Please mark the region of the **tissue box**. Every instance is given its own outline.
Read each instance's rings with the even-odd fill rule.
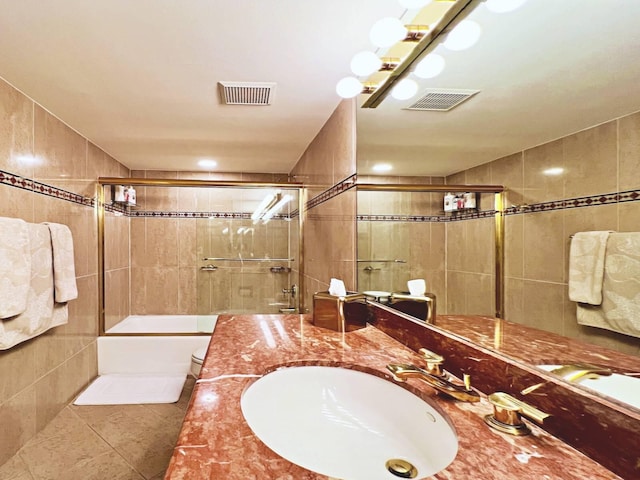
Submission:
[[[368,312],[365,295],[357,292],[347,292],[346,297],[340,297],[331,295],[327,292],[316,292],[313,297],[313,316],[312,323],[319,327],[330,329],[336,331],[352,331],[362,328],[366,325]]]

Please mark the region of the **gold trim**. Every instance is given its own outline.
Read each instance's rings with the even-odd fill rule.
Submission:
[[[495,253],[495,316],[498,318],[504,318],[504,253],[505,239],[504,216],[504,192],[495,192],[495,199]]]
[[[417,59],[423,54],[433,49],[437,46],[436,41],[445,30],[451,28],[465,16],[470,12],[470,8],[464,15],[463,12],[474,0],[458,0],[446,11],[442,18],[433,29],[425,33],[423,37],[419,40],[415,47],[386,79],[380,83],[377,89],[362,103],[361,108],[376,108],[384,99],[395,83],[408,74],[410,68]]]
[[[501,185],[454,185],[432,184],[383,184],[361,183],[356,183],[358,190],[369,191],[386,191],[403,192],[407,191],[416,192],[461,192],[494,193],[499,193],[504,191],[505,187]]]
[[[105,201],[104,186],[98,182],[96,185],[96,201],[95,206],[97,219],[98,249],[98,322],[99,336],[105,335],[105,268],[105,250],[104,246],[105,238],[105,212],[104,205]]]
[[[256,182],[230,181],[197,180],[185,179],[169,179],[147,178],[129,178],[107,177],[99,177],[98,182],[102,185],[117,185],[148,186],[171,187],[226,187],[249,188],[280,188],[299,189],[305,186],[301,183]]]
[[[305,210],[307,195],[307,189],[303,187],[299,189],[298,198],[298,269],[298,286],[297,305],[299,313],[306,313],[305,287],[305,282],[304,253],[304,235],[306,211]]]

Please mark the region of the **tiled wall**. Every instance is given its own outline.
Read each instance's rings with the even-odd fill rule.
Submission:
[[[69,303],[69,323],[0,353],[0,423],[2,430],[0,437],[0,465],[41,429],[97,374],[96,342],[97,330],[97,229],[92,201],[95,191],[95,181],[98,176],[129,176],[126,168],[15,89],[0,80],[0,216],[21,218],[29,222],[55,222],[67,224],[73,233],[75,248],[75,265],[79,297]]]
[[[507,319],[632,354],[640,355],[638,339],[605,330],[577,325],[574,303],[568,300],[567,288],[570,236],[576,232],[593,230],[640,231],[640,113],[636,113],[494,161],[448,177],[447,183],[480,183],[503,184],[508,188],[507,196],[506,235],[506,264],[505,307]],[[478,250],[473,250],[473,245],[479,245],[486,234],[488,220],[475,220],[447,224],[448,247],[447,256],[448,266],[477,271],[479,276],[489,268],[490,261]],[[473,305],[483,306],[487,303],[486,294],[482,288],[467,291],[467,313],[479,313]],[[454,254],[451,245],[461,238],[466,246],[464,259]],[[547,174],[550,168],[562,168],[562,173],[554,175]],[[516,209],[513,205],[525,205],[524,209]],[[488,242],[485,249],[490,252],[492,245]]]
[[[354,290],[356,286],[356,221],[356,192],[351,186],[356,169],[355,162],[355,100],[346,100],[341,102],[290,173],[292,181],[304,183],[309,186],[307,193],[309,204],[305,214],[305,223],[303,235],[304,260],[303,301],[307,309],[312,309],[313,292],[327,290],[331,277],[343,279],[348,290]]]

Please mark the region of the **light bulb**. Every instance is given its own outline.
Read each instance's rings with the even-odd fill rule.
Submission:
[[[513,11],[517,9],[523,5],[527,0],[486,0],[485,4],[488,10],[495,13],[504,13]]]
[[[345,77],[338,82],[336,86],[336,91],[340,97],[345,98],[352,98],[356,96],[362,92],[363,86],[357,78],[353,77]]]
[[[406,37],[408,30],[399,19],[391,17],[386,17],[376,22],[372,27],[370,33],[370,40],[376,47],[384,48],[388,47],[398,42]]]
[[[430,3],[431,3],[432,0],[399,0],[400,5],[407,9],[416,9],[421,8],[425,6]]]
[[[418,77],[424,79],[434,78],[442,72],[445,66],[445,61],[443,57],[437,54],[432,53],[425,56],[417,65],[413,73]]]
[[[358,76],[368,76],[380,69],[382,65],[382,61],[375,53],[368,51],[364,51],[355,55],[351,61],[351,69],[354,74]]]
[[[217,166],[217,162],[215,160],[207,159],[202,159],[198,161],[198,165],[203,168],[213,168]]]
[[[387,172],[392,170],[392,165],[384,163],[380,163],[382,164],[375,164],[372,168],[374,171],[379,172]]]
[[[413,80],[405,78],[399,81],[392,90],[391,93],[392,97],[398,100],[406,100],[414,96],[418,89],[418,84]]]
[[[475,44],[478,40],[481,34],[482,29],[481,29],[480,25],[475,22],[467,20],[464,20],[457,25],[447,36],[447,38],[443,44],[447,49],[457,51],[465,50]]]

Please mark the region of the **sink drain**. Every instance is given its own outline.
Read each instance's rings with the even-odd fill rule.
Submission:
[[[391,459],[386,462],[386,467],[389,472],[396,476],[400,478],[415,478],[418,473],[416,468],[410,463],[404,460],[400,459]]]

